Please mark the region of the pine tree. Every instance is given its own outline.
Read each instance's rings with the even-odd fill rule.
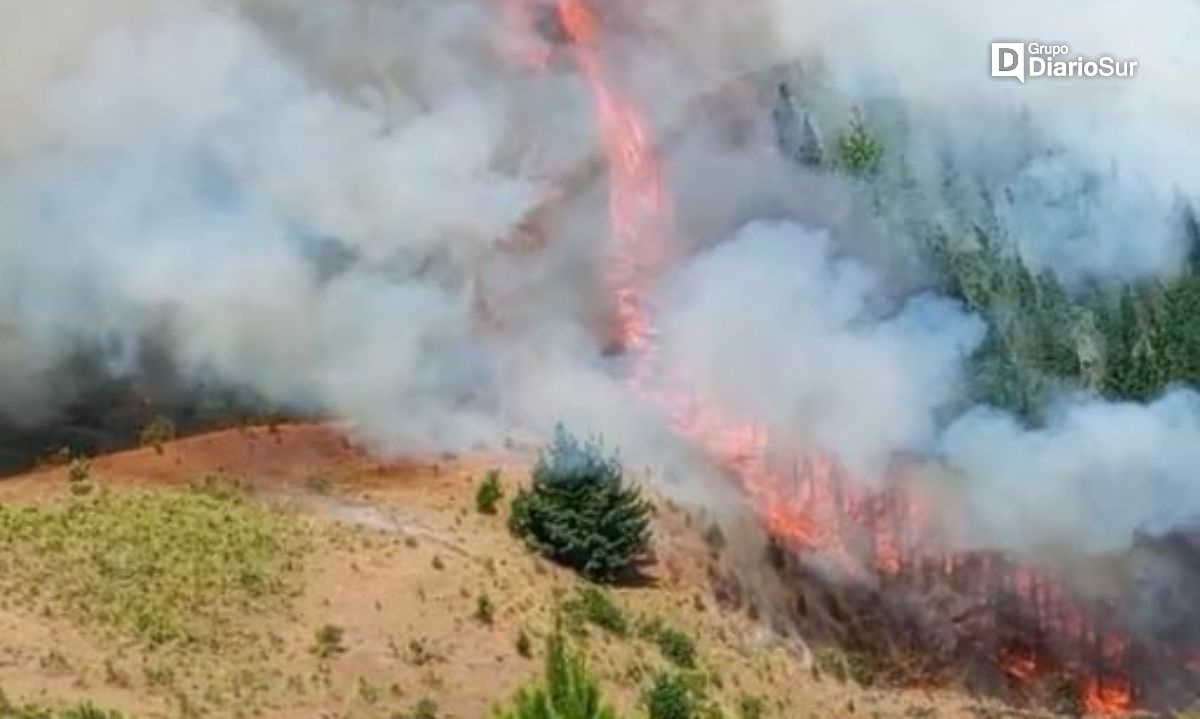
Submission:
[[[510,528],[536,551],[564,565],[576,569],[593,581],[613,581],[645,560],[649,545],[651,505],[641,497],[639,490],[624,484],[622,467],[615,456],[606,454],[598,442],[581,443],[559,426],[551,444],[542,454],[534,467],[530,489],[521,491],[512,502]]]
[[[860,113],[854,113],[848,131],[840,137],[837,146],[840,165],[850,174],[862,177],[875,175],[879,170],[884,150],[882,143],[872,135]]]
[[[556,631],[548,637],[544,673],[544,685],[530,690],[523,689],[517,694],[514,707],[509,711],[496,713],[496,719],[616,719],[616,713],[611,707],[603,703],[597,683],[589,674],[584,658],[579,654],[568,649],[561,631]]]

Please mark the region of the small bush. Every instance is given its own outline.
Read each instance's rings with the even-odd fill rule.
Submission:
[[[343,643],[344,631],[341,627],[330,624],[326,624],[315,633],[315,641],[310,651],[320,658],[326,659],[345,652],[346,648]]]
[[[657,643],[661,652],[665,658],[678,666],[685,668],[694,668],[696,664],[696,655],[693,641],[688,635],[675,628],[666,628],[658,636]]]
[[[553,560],[578,571],[593,581],[612,581],[644,561],[649,550],[651,506],[636,488],[625,486],[622,467],[615,456],[607,454],[598,442],[581,443],[559,426],[552,442],[539,458],[534,468],[531,489],[520,491],[513,501],[510,528],[534,550]]]
[[[68,485],[72,494],[79,496],[83,496],[88,494],[93,490],[93,485],[90,474],[91,465],[89,460],[84,457],[75,457],[70,462],[68,470]]]
[[[639,635],[643,638],[656,644],[664,658],[677,666],[687,669],[696,668],[696,652],[693,640],[684,632],[674,627],[665,624],[661,619],[656,618],[644,622],[639,629]]]
[[[530,658],[532,655],[532,644],[530,638],[525,630],[521,629],[518,634],[515,645],[518,655],[524,658]]]
[[[657,676],[652,684],[643,694],[643,700],[649,719],[692,719],[698,715],[698,707],[691,688],[685,678],[675,674],[662,674]]]
[[[500,472],[494,469],[489,471],[477,489],[475,497],[476,508],[479,513],[492,515],[496,513],[498,503],[503,498],[504,494],[500,479]]]
[[[494,615],[495,609],[490,597],[486,594],[481,594],[477,599],[476,609],[474,615],[475,619],[481,623],[487,625],[492,625],[494,622]]]
[[[569,618],[577,622],[586,622],[600,627],[618,636],[624,637],[628,634],[629,623],[624,612],[613,600],[608,593],[597,587],[583,587],[578,590],[576,596],[564,603],[563,607]]]
[[[443,658],[441,654],[429,645],[425,639],[420,638],[411,640],[408,645],[409,655],[408,659],[411,664],[418,667],[425,666],[434,662],[441,661]]]
[[[710,554],[714,557],[718,557],[726,547],[726,539],[724,533],[719,525],[714,522],[708,527],[703,536],[704,540],[710,551]]]
[[[164,415],[158,414],[142,430],[140,436],[140,444],[144,447],[152,447],[158,455],[163,454],[165,444],[174,440],[176,436],[176,427],[172,420]]]
[[[411,711],[404,713],[397,712],[393,715],[393,719],[437,719],[438,713],[438,706],[436,702],[428,698],[423,698],[416,703]]]
[[[756,695],[744,694],[739,698],[738,707],[738,712],[740,719],[764,719],[767,710],[766,703],[762,697]]]

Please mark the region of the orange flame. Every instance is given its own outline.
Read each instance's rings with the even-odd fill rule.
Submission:
[[[1114,674],[1110,675],[1090,677],[1085,681],[1081,691],[1083,707],[1088,714],[1104,716],[1117,716],[1130,713],[1133,708],[1133,694],[1131,682],[1126,677]]]
[[[1036,654],[1033,649],[1022,644],[1014,644],[1003,648],[998,659],[998,664],[1004,673],[1018,682],[1028,682],[1036,677],[1039,667]]]

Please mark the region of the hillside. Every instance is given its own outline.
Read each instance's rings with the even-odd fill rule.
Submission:
[[[545,635],[554,626],[556,608],[576,603],[585,584],[573,574],[532,556],[506,530],[504,516],[477,513],[473,496],[479,479],[491,468],[500,469],[507,495],[524,479],[528,458],[521,454],[382,463],[322,425],[291,425],[227,431],[96,459],[82,482],[69,482],[69,467],[50,467],[0,483],[0,537],[7,569],[0,618],[0,682],[14,717],[18,706],[64,708],[86,702],[133,717],[430,717],[482,717],[539,676]],[[897,717],[996,715],[1002,711],[954,695],[864,690],[815,672],[803,644],[772,632],[753,602],[718,602],[711,577],[727,576],[731,562],[705,541],[706,521],[666,501],[657,501],[655,561],[643,586],[615,589],[610,596],[631,628],[656,619],[695,640],[697,669],[712,700],[727,716],[808,717],[848,716]],[[656,646],[634,628],[620,636],[577,618],[566,620],[573,645],[583,648],[608,697],[626,715],[636,715],[642,688],[653,674],[672,667]],[[523,632],[529,639],[525,657],[518,645]]]

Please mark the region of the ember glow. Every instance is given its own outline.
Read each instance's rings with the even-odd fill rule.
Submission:
[[[612,308],[615,340],[628,364],[627,384],[640,396],[657,404],[680,434],[735,478],[772,536],[798,555],[817,554],[838,564],[845,576],[873,576],[885,585],[917,590],[937,584],[972,598],[980,609],[962,621],[965,633],[992,638],[988,653],[999,673],[1018,688],[1040,682],[1074,687],[1081,708],[1094,715],[1120,715],[1134,710],[1135,686],[1125,669],[1132,661],[1123,617],[1110,616],[1076,597],[1067,585],[1054,576],[990,553],[953,553],[925,543],[939,508],[934,498],[921,496],[897,469],[882,488],[871,489],[847,475],[833,455],[820,451],[801,451],[789,441],[773,442],[762,422],[735,415],[695,390],[685,366],[662,366],[650,290],[658,274],[676,255],[673,209],[655,139],[646,115],[609,75],[603,58],[605,27],[587,0],[554,0],[553,13],[576,70],[589,90],[607,166],[611,239],[605,278]],[[506,0],[509,16],[537,23],[533,0]],[[544,67],[546,55],[536,51],[524,55],[531,64]]]

